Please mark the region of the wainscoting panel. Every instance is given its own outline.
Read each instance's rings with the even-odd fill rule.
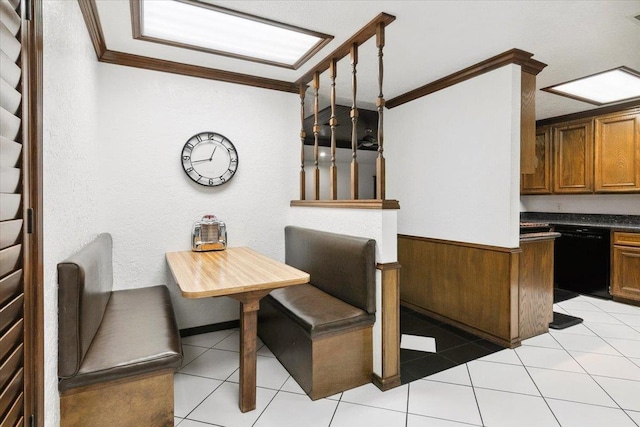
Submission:
[[[518,281],[520,249],[488,246],[403,235],[398,235],[398,262],[402,265],[401,274],[400,298],[403,304],[507,347],[519,346],[520,339],[518,335]]]

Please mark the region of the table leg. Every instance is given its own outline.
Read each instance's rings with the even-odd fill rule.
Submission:
[[[259,308],[259,300],[264,296],[268,294],[268,291],[256,291],[234,296],[232,297],[240,302],[240,342],[239,405],[242,413],[256,409],[256,366],[257,358],[256,353],[257,331],[257,312]]]
[[[240,389],[239,404],[242,412],[254,410],[256,406],[256,370],[257,312],[259,305],[259,301],[257,301],[247,304],[241,302],[240,333]]]

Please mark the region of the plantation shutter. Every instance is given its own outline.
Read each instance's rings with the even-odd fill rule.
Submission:
[[[0,0],[0,426],[22,426],[26,424],[25,407],[25,335],[24,325],[25,277],[23,271],[25,252],[24,248],[25,222],[23,217],[24,205],[24,195],[23,144],[26,140],[22,122],[23,96],[22,48],[21,43],[22,35],[21,0]]]

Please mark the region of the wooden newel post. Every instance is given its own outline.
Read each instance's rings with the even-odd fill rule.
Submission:
[[[314,174],[314,200],[320,200],[320,181],[319,158],[319,143],[318,139],[320,126],[319,125],[319,87],[320,73],[315,71],[312,84],[314,91],[314,124],[313,128],[314,140],[314,163],[315,167]]]
[[[330,199],[337,200],[337,169],[335,159],[336,161],[336,141],[335,132],[337,124],[337,120],[335,112],[336,106],[336,91],[337,63],[337,59],[333,58],[330,63],[329,72],[330,73],[331,87],[330,99],[331,105],[331,116],[329,122],[331,130],[331,161],[329,173],[330,181]]]
[[[383,153],[383,144],[384,140],[383,125],[383,112],[385,104],[385,100],[383,94],[383,49],[385,42],[385,28],[383,23],[379,23],[376,30],[376,43],[378,50],[378,72],[379,94],[376,103],[378,114],[378,127],[377,131],[378,151],[378,156],[376,160],[376,199],[383,200],[386,198],[385,177],[385,159]]]
[[[300,84],[299,90],[301,109],[300,107],[301,127],[300,135],[301,145],[301,159],[300,182],[300,200],[306,200],[306,180],[304,166],[305,158],[304,151],[304,147],[306,135],[304,128],[305,102],[306,87],[304,84]]]
[[[356,69],[358,60],[358,46],[355,42],[351,47],[350,51],[350,55],[352,71],[352,108],[350,114],[352,125],[352,150],[351,173],[351,199],[356,200],[359,198],[358,193],[358,174],[357,151],[357,147],[358,143],[357,138],[357,127],[358,111],[356,106],[357,88],[357,79],[356,75],[357,71]]]

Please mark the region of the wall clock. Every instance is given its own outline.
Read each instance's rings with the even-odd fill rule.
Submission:
[[[238,165],[238,154],[233,143],[224,136],[214,132],[200,132],[187,140],[183,147],[181,155],[181,160],[184,171],[194,182],[206,186],[218,186],[227,182],[235,175]]]

